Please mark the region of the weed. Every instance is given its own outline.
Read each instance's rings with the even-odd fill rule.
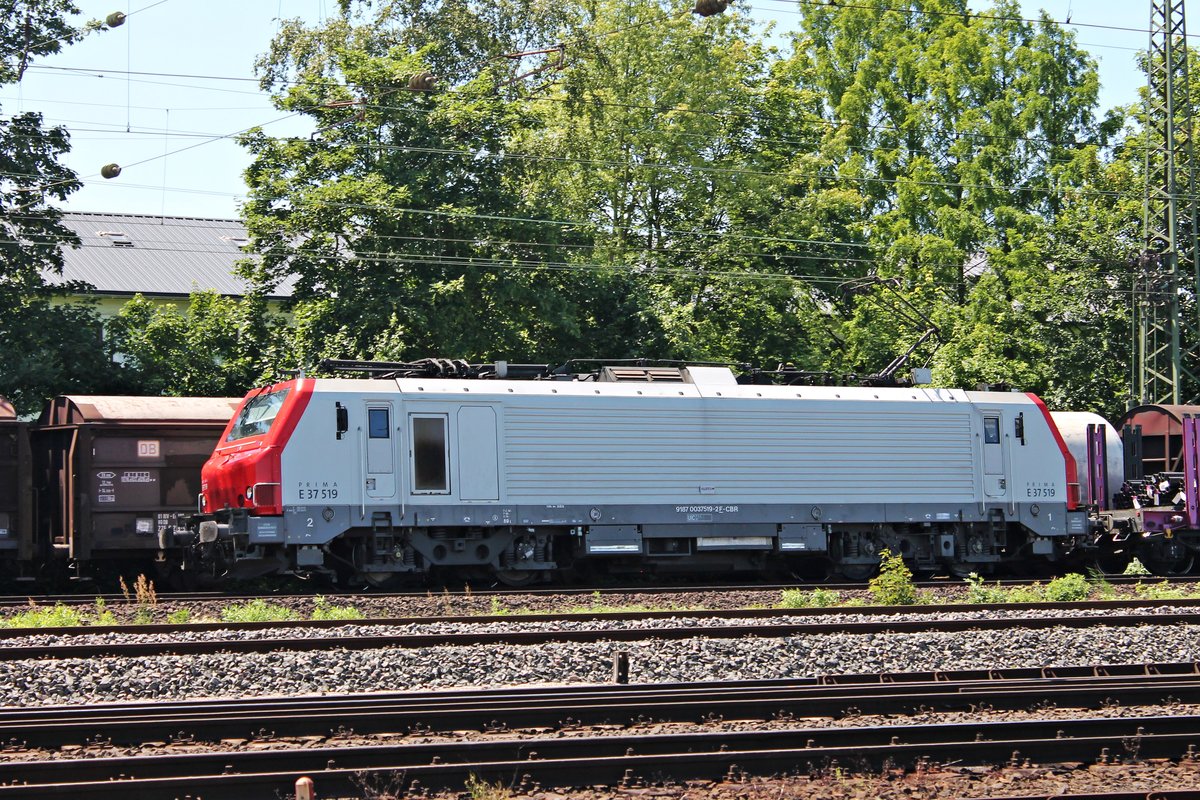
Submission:
[[[464,785],[470,800],[506,800],[513,796],[511,791],[498,782],[494,784],[486,781],[471,773]]]
[[[129,588],[123,576],[119,576],[119,584],[126,603],[132,602],[131,593]]]
[[[144,574],[139,574],[135,582],[134,590],[137,603],[144,606],[157,606],[158,600],[153,581],[148,580]]]
[[[1134,587],[1135,594],[1141,599],[1154,600],[1162,600],[1183,599],[1188,596],[1185,592],[1170,585],[1168,581],[1164,580],[1160,583],[1144,584],[1140,582]]]
[[[139,607],[135,613],[132,622],[137,625],[145,625],[153,623],[153,615],[149,608]]]
[[[911,605],[918,602],[918,593],[912,579],[912,572],[904,562],[903,557],[884,548],[880,553],[881,562],[878,576],[872,579],[868,585],[868,590],[878,605]]]
[[[1069,574],[1051,580],[1045,590],[1045,599],[1054,602],[1073,602],[1086,599],[1092,590],[1087,578],[1078,573],[1067,573]]]
[[[1106,578],[1103,572],[1095,567],[1089,567],[1087,578],[1092,587],[1092,592],[1098,599],[1105,600],[1111,600],[1116,598],[1117,593],[1115,587]]]
[[[839,591],[820,588],[812,590],[810,597],[813,607],[830,607],[835,606],[841,601],[841,595]]]
[[[1147,576],[1152,575],[1150,571],[1139,559],[1135,557],[1130,562],[1125,569],[1122,574],[1128,576]]]
[[[181,608],[170,612],[167,616],[167,623],[179,625],[186,624],[191,621],[191,613],[189,609],[185,608]]]
[[[1008,602],[1010,594],[997,583],[992,586],[988,586],[983,578],[972,571],[965,580],[967,584],[967,602],[974,604],[992,604]]]
[[[787,589],[782,591],[781,600],[778,606],[782,608],[820,608],[836,606],[841,600],[841,595],[838,591],[820,588],[809,591],[797,589]]]
[[[493,616],[502,616],[510,614],[510,609],[504,606],[498,597],[492,597],[490,600],[490,614]]]
[[[1038,581],[1033,584],[1028,586],[1019,586],[1013,587],[1007,591],[1008,597],[1007,602],[1016,603],[1031,603],[1042,602],[1046,600],[1045,589]]]
[[[107,607],[106,601],[101,597],[95,598],[95,617],[90,624],[97,626],[113,626],[118,624],[114,614]]]
[[[244,603],[228,606],[222,609],[220,615],[221,621],[230,623],[287,621],[299,619],[299,615],[291,609],[278,605],[269,603],[261,597]]]
[[[353,606],[338,606],[331,603],[323,596],[317,596],[314,601],[314,609],[311,615],[312,620],[362,620],[365,616],[360,610]]]
[[[19,628],[42,628],[75,627],[83,625],[85,620],[78,610],[60,603],[51,608],[38,607],[31,602],[29,610],[14,615],[5,619],[0,620],[0,627]]]

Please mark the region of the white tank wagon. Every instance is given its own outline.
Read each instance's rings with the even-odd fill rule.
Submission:
[[[199,558],[218,558],[237,572],[336,571],[377,582],[402,574],[445,569],[487,571],[514,585],[590,563],[616,570],[755,570],[833,566],[848,577],[864,577],[877,566],[881,549],[900,553],[918,568],[987,572],[1005,561],[1064,558],[1087,533],[1087,513],[1078,503],[1077,466],[1041,401],[1029,394],[941,389],[758,385],[739,384],[728,368],[691,367],[674,370],[644,370],[641,382],[624,382],[610,369],[587,378],[532,380],[425,378],[295,379],[250,394],[204,469]]]

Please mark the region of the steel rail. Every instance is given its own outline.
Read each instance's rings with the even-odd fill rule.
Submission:
[[[1040,763],[1194,758],[1200,739],[1200,716],[1162,716],[1136,718],[967,723],[932,725],[673,734],[432,743],[345,748],[320,748],[153,757],[19,763],[24,783],[0,787],[0,797],[15,797],[174,798],[184,786],[189,793],[235,800],[288,792],[302,774],[312,777],[320,794],[328,795],[354,789],[353,780],[373,775],[392,782],[400,789],[457,789],[471,776],[508,785],[629,785],[640,780],[737,778],[747,771],[763,775],[845,768],[910,767],[953,760],[960,764],[1020,764],[1034,753]],[[80,781],[84,774],[104,776]]]
[[[1022,709],[1045,703],[1050,695],[1059,706],[1083,708],[1118,702],[1124,705],[1157,705],[1166,701],[1200,703],[1200,664],[1185,663],[1166,665],[1127,665],[1102,675],[1099,668],[1074,668],[1052,678],[1043,670],[1006,670],[979,679],[975,673],[854,676],[784,680],[671,684],[562,686],[532,689],[471,690],[424,693],[395,693],[67,706],[0,709],[0,726],[8,748],[57,748],[102,743],[118,746],[138,745],[148,741],[197,741],[381,733],[574,727],[597,724],[631,726],[652,722],[704,723],[716,719],[761,720],[890,713],[909,714],[924,710]]]
[[[1200,796],[1200,792],[1195,789],[1187,790],[1171,790],[1116,791],[1112,792],[1064,793],[1016,796],[1012,795],[970,798],[972,800],[1196,800]]]
[[[581,630],[544,629],[448,633],[444,632],[385,635],[203,640],[0,646],[0,662],[19,660],[230,653],[260,653],[280,651],[360,650],[446,646],[531,645],[558,642],[589,643],[695,639],[777,638],[804,635],[985,631],[992,630],[1200,625],[1200,612],[1152,615],[1056,616],[985,618],[900,620],[883,618],[866,622],[782,622],[746,625],[681,625],[655,628],[623,627]],[[485,623],[555,622],[602,619],[618,622],[635,622],[642,619],[684,617],[670,612],[648,612],[635,614],[504,617],[428,618],[366,621],[368,626],[454,621]],[[77,628],[27,630],[21,634],[73,633],[79,634],[113,632],[107,629]],[[155,632],[156,626],[127,626],[115,631],[132,635]],[[301,627],[332,627],[361,626],[365,621],[334,621]],[[714,617],[742,617],[741,612],[699,612]],[[750,617],[788,617],[787,611],[773,610],[769,613]],[[196,628],[178,626],[162,632],[185,632]],[[233,625],[218,625],[218,629],[247,630]],[[269,623],[255,627],[276,627]]]
[[[598,593],[602,596],[629,594],[661,595],[703,593],[771,592],[821,589],[843,591],[866,591],[867,581],[857,583],[841,582],[757,583],[677,585],[664,586],[629,584],[614,586],[562,586],[546,588],[507,588],[451,589],[447,587],[436,587],[410,592],[389,592],[330,590],[315,590],[310,593],[244,594],[216,591],[200,592],[156,593],[159,604],[206,601],[239,602],[254,600],[310,599],[319,594],[329,599],[361,598],[370,600],[491,597],[550,596],[566,595],[586,598]],[[73,594],[28,594],[0,595],[0,607],[56,604],[88,606],[101,599],[110,604],[136,604],[136,599],[121,593],[86,592]],[[1112,585],[1135,585],[1139,583],[1200,584],[1200,575],[1176,576],[1134,576],[1112,575],[1103,579]],[[917,588],[925,589],[966,588],[961,578],[946,578],[914,582]],[[1001,579],[988,582],[988,586],[998,584],[1003,587],[1030,586],[1033,579]]]

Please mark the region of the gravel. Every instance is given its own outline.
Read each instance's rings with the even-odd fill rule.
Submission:
[[[871,614],[845,613],[819,616],[785,615],[767,618],[725,618],[665,617],[630,621],[595,619],[536,621],[515,616],[501,621],[423,622],[400,625],[379,624],[361,625],[351,622],[333,627],[276,627],[253,630],[223,628],[165,633],[143,633],[133,626],[120,630],[93,633],[83,626],[68,634],[52,634],[31,632],[27,635],[0,639],[0,650],[6,647],[44,647],[60,645],[98,645],[120,643],[164,643],[184,641],[231,641],[352,637],[379,637],[495,633],[522,631],[588,631],[609,629],[640,630],[742,626],[758,626],[768,623],[781,625],[879,623],[881,616]],[[983,620],[1037,618],[1090,618],[1112,616],[1112,610],[1048,608],[1033,611],[965,609],[961,611],[920,611],[892,614],[882,619],[888,622],[937,620]],[[1161,614],[1196,613],[1196,607],[1156,606],[1121,610],[1122,615],[1154,617]]]
[[[636,683],[798,677],[823,674],[1003,668],[1200,660],[1200,626],[1146,626],[1137,628],[1013,629],[1000,635],[994,632],[859,634],[842,633],[762,639],[697,639],[630,643],[558,643],[526,646],[448,647],[307,652],[15,661],[0,663],[0,705],[77,704],[129,700],[417,690],[456,687],[602,682],[608,679],[614,655],[621,650],[630,654],[630,680]]]

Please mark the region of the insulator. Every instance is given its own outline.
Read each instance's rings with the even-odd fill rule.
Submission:
[[[407,87],[410,91],[419,92],[432,92],[435,90],[436,82],[432,73],[428,71],[422,71],[410,77]]]
[[[728,0],[697,0],[693,12],[703,17],[707,17],[722,13],[728,8]]]
[[[108,28],[115,28],[123,25],[126,20],[126,14],[118,11],[109,14],[104,21]]]
[[[101,175],[107,179],[112,179],[118,177],[121,173],[121,167],[115,163],[105,164],[101,169]]]

